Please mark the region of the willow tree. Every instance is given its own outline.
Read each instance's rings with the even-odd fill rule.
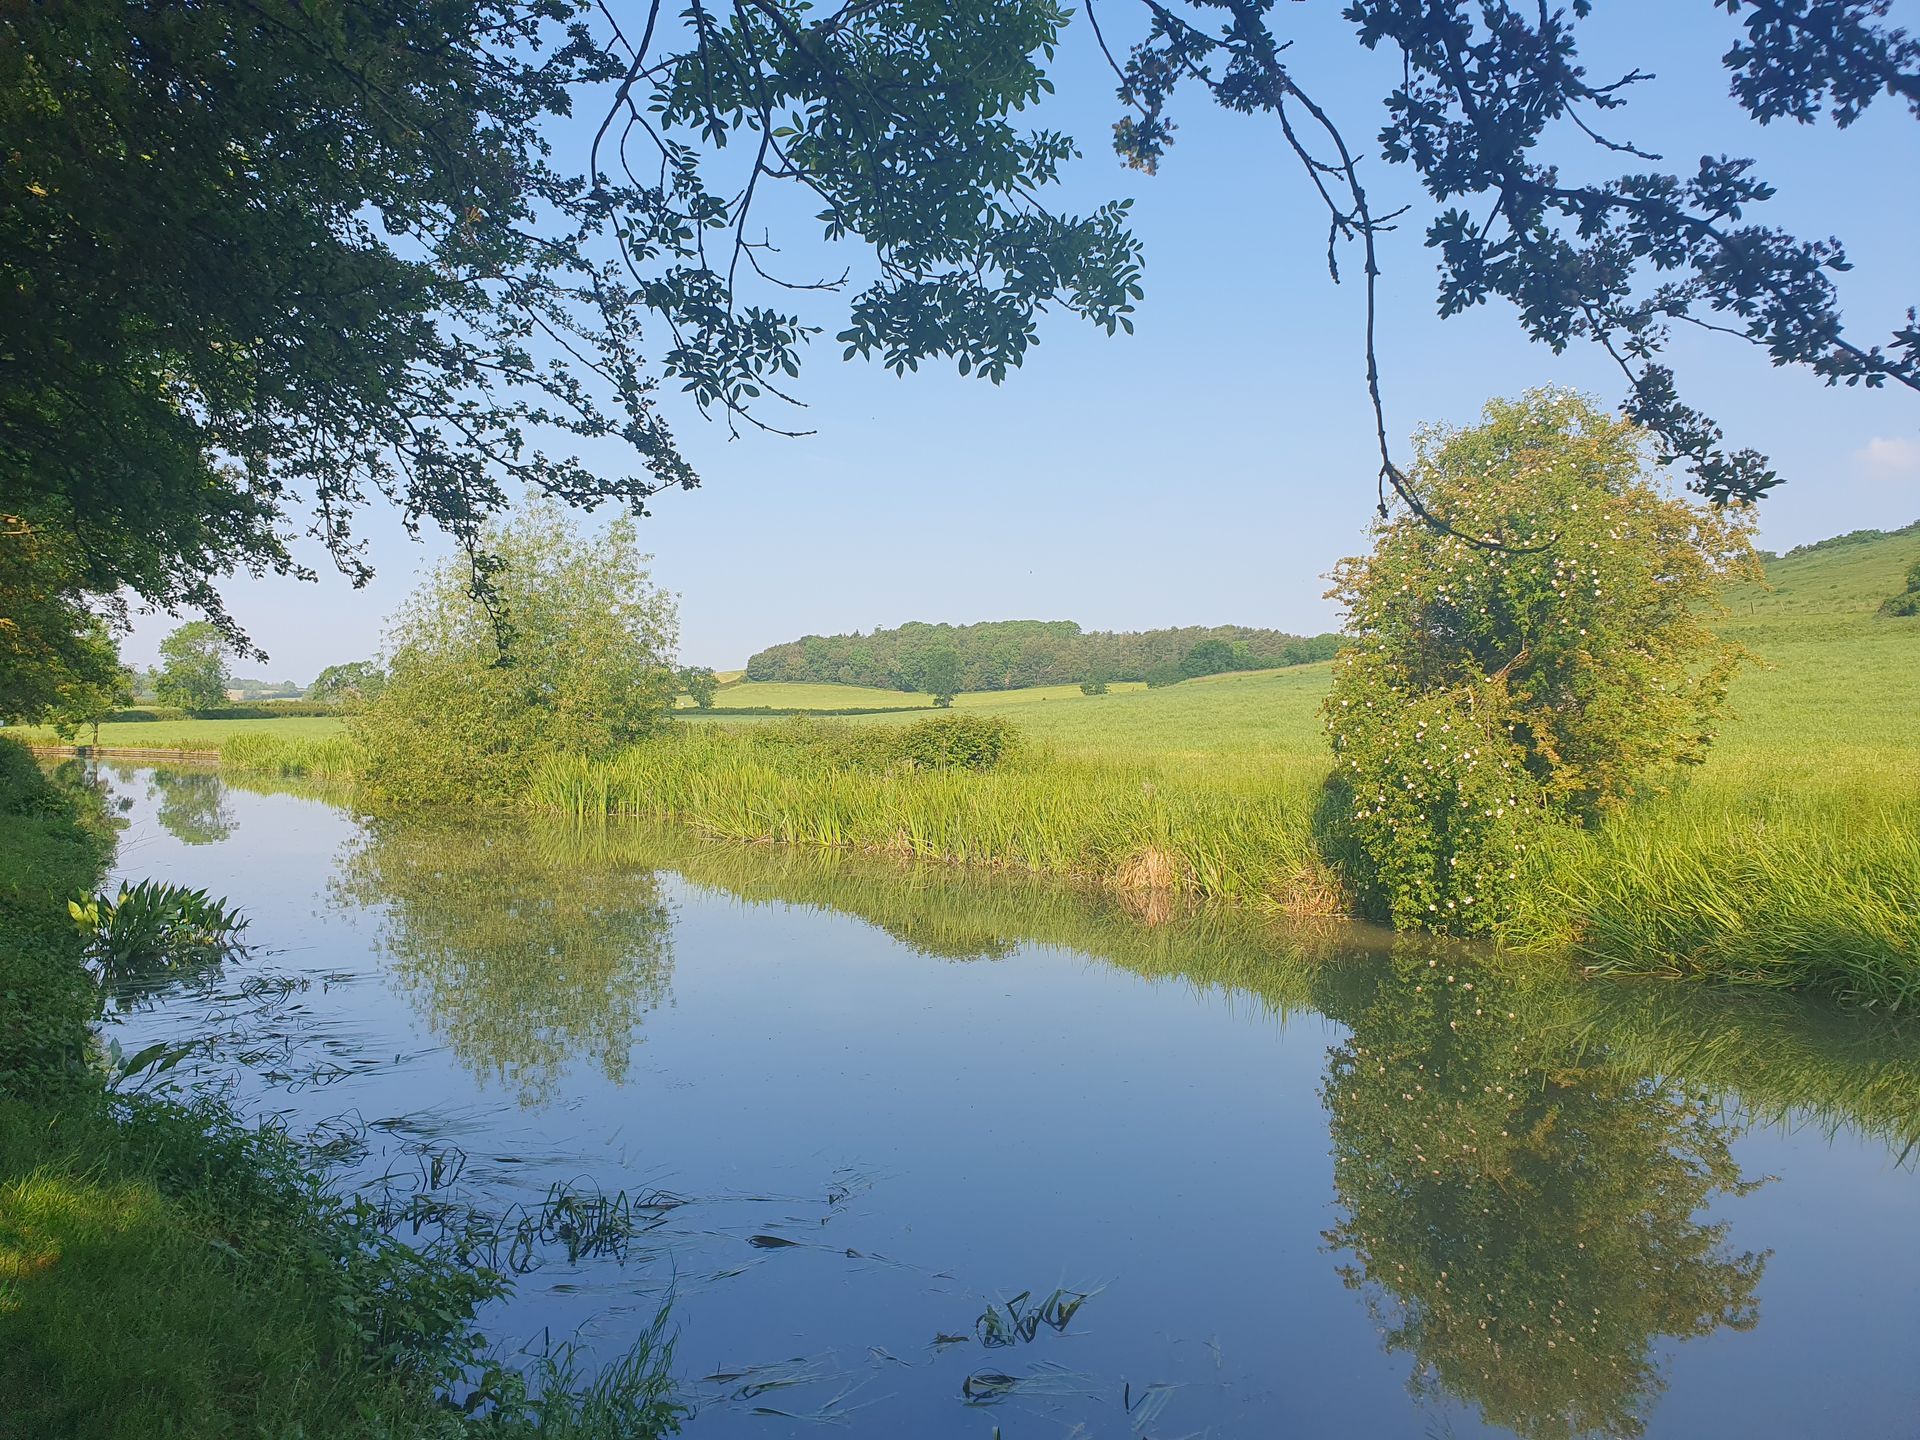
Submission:
[[[446,803],[509,805],[518,799],[528,773],[545,756],[604,757],[662,724],[677,695],[677,612],[672,595],[654,586],[631,517],[618,517],[596,533],[577,528],[555,504],[531,503],[479,536],[496,560],[493,590],[512,619],[512,632],[503,638],[494,611],[471,591],[463,565],[449,561],[427,576],[394,618],[388,637],[385,683],[349,717],[349,732],[361,756],[357,777],[368,800],[380,808],[409,808]]]

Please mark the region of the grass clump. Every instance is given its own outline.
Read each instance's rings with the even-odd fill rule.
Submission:
[[[221,768],[282,778],[303,778],[324,781],[349,781],[361,770],[361,751],[352,734],[338,733],[314,737],[293,736],[265,730],[236,733],[221,743],[219,757]]]

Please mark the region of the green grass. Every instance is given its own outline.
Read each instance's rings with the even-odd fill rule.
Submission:
[[[1734,713],[1705,767],[1672,776],[1594,832],[1568,832],[1536,857],[1505,940],[1519,949],[1568,953],[1593,971],[1701,976],[1760,986],[1819,990],[1853,1001],[1911,1010],[1920,996],[1920,704],[1920,622],[1875,613],[1920,553],[1920,531],[1774,561],[1769,583],[1732,595],[1725,630],[1757,657],[1733,688]],[[680,820],[716,837],[836,846],[1073,876],[1124,890],[1165,888],[1300,913],[1339,908],[1342,890],[1314,835],[1313,817],[1329,761],[1317,714],[1329,667],[1314,665],[1095,697],[1055,692],[1044,704],[994,696],[1027,738],[1027,752],[984,776],[872,774],[807,765],[754,744],[752,726],[708,724],[600,765],[558,764],[543,774],[534,801],[565,812],[648,814]],[[858,716],[849,725],[892,725],[914,716]]]
[[[156,749],[219,752],[236,736],[270,736],[283,740],[317,740],[341,734],[345,723],[337,716],[226,720],[186,720],[110,723],[100,726],[99,746],[104,749]],[[0,734],[34,745],[61,745],[75,742],[62,740],[50,727],[8,727]],[[75,739],[82,744],[92,744],[91,730],[82,730]]]
[[[1755,985],[1824,990],[1846,999],[1912,1010],[1920,998],[1920,694],[1920,618],[1888,618],[1874,612],[1920,554],[1920,532],[1820,550],[1769,564],[1770,591],[1752,587],[1732,597],[1726,631],[1757,657],[1733,688],[1734,713],[1708,763],[1594,832],[1565,835],[1540,861],[1510,938],[1533,949],[1570,948],[1591,968],[1604,972],[1700,975]]]

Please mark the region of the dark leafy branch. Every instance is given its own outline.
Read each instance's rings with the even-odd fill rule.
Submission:
[[[1717,500],[1751,501],[1779,482],[1763,455],[1727,446],[1719,426],[1680,399],[1672,370],[1659,360],[1677,323],[1737,336],[1763,349],[1775,364],[1806,367],[1832,384],[1920,387],[1920,328],[1911,309],[1884,344],[1859,344],[1843,331],[1833,274],[1850,266],[1838,240],[1803,240],[1745,218],[1775,192],[1743,158],[1704,156],[1690,174],[1638,169],[1595,184],[1568,184],[1556,159],[1567,141],[1653,165],[1660,157],[1604,132],[1602,123],[1648,75],[1638,69],[1599,83],[1580,65],[1576,32],[1591,10],[1590,0],[1563,9],[1497,0],[1351,0],[1343,13],[1366,49],[1398,51],[1402,78],[1386,97],[1387,122],[1377,136],[1384,160],[1412,167],[1437,211],[1425,235],[1441,259],[1440,312],[1448,316],[1499,297],[1515,306],[1525,333],[1559,351],[1578,338],[1599,343],[1628,380],[1627,413],[1657,436],[1665,460],[1683,462],[1697,490]],[[1117,69],[1128,113],[1115,127],[1116,148],[1129,163],[1152,170],[1173,141],[1169,102],[1179,85],[1195,83],[1228,109],[1272,115],[1330,216],[1330,243],[1359,242],[1365,260],[1368,376],[1380,441],[1382,478],[1418,513],[1431,518],[1394,463],[1386,438],[1373,327],[1377,237],[1396,217],[1371,214],[1350,146],[1301,84],[1305,62],[1288,58],[1272,0],[1144,0],[1149,29]],[[1744,23],[1744,36],[1724,54],[1734,97],[1761,124],[1786,116],[1807,124],[1827,113],[1845,128],[1879,95],[1892,95],[1920,115],[1920,42],[1884,24],[1887,0],[1711,0]],[[1317,151],[1302,143],[1288,109],[1306,112]]]
[[[213,582],[236,569],[301,574],[291,543],[304,528],[356,582],[368,578],[356,517],[381,496],[467,547],[483,594],[492,571],[477,536],[517,488],[643,512],[652,496],[699,483],[661,409],[667,385],[727,422],[775,429],[810,338],[830,331],[822,297],[841,295],[840,350],[904,372],[938,360],[997,382],[1022,361],[1049,312],[1130,330],[1141,268],[1124,201],[1069,215],[1047,203],[1074,143],[1023,116],[1046,99],[1069,12],[1058,0],[847,0],[822,10],[791,0],[534,0],[212,0],[195,6],[68,0],[0,15],[0,510],[9,528],[78,593],[205,609],[238,641]],[[1711,497],[1747,501],[1778,482],[1769,465],[1683,401],[1664,352],[1678,326],[1728,333],[1834,384],[1920,388],[1920,324],[1911,313],[1875,344],[1843,328],[1833,277],[1850,263],[1838,240],[1802,240],[1749,218],[1774,192],[1746,160],[1721,156],[1670,169],[1617,125],[1643,71],[1591,79],[1576,45],[1591,0],[1350,0],[1343,12],[1361,46],[1400,57],[1376,143],[1355,143],[1274,0],[1140,0],[1125,15],[1089,10],[1091,38],[1113,63],[1126,109],[1113,134],[1121,156],[1149,171],[1167,155],[1181,86],[1233,110],[1265,116],[1326,215],[1329,268],[1358,247],[1381,488],[1444,528],[1393,460],[1375,329],[1381,237],[1409,214],[1375,209],[1373,164],[1406,165],[1420,181],[1443,315],[1501,299],[1549,347],[1598,342],[1626,376],[1626,408]],[[1851,124],[1880,96],[1920,115],[1920,43],[1887,23],[1887,0],[1705,0],[1736,27],[1723,66],[1753,121]],[[776,193],[798,198],[821,238],[860,257],[838,275],[784,274]],[[1621,167],[1611,178],[1575,183],[1565,162],[1573,154]]]

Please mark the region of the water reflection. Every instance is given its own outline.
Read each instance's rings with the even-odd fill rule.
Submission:
[[[1341,927],[1278,928],[1237,910],[1169,908],[1148,927],[1106,897],[1015,877],[771,847],[716,846],[643,825],[585,829],[519,820],[504,826],[371,826],[341,856],[332,892],[342,912],[373,917],[394,979],[466,1069],[532,1105],[569,1097],[568,1068],[587,1064],[617,1085],[673,977],[671,887],[689,914],[679,1025],[698,1007],[702,979],[727,969],[723,1024],[679,1038],[655,1019],[655,1067],[703,1080],[655,1136],[663,1155],[714,1150],[751,1167],[762,1140],[734,1142],[725,1122],[735,1076],[754,1114],[771,1103],[806,1144],[923,1082],[945,1053],[944,1087],[964,1089],[966,1059],[944,1051],[930,996],[970,1004],[976,977],[998,992],[1035,977],[1041,946],[1226,1002],[1237,1026],[1182,1034],[1255,1037],[1264,1057],[1275,1017],[1328,1016],[1346,1030],[1327,1051],[1313,1034],[1306,1084],[1221,1094],[1219,1175],[1258,1175],[1226,1154],[1288,1111],[1306,1111],[1302,1166],[1323,1164],[1311,1077],[1325,1106],[1333,1188],[1309,1173],[1304,1201],[1239,1184],[1285,1247],[1306,1238],[1308,1264],[1328,1295],[1304,1302],[1377,1327],[1356,1337],[1396,1408],[1404,1376],[1443,1430],[1471,1410],[1490,1428],[1541,1440],[1642,1435],[1657,1412],[1678,1341],[1766,1327],[1758,1297],[1771,1257],[1735,1243],[1767,1202],[1737,1159],[1745,1128],[1807,1117],[1872,1138],[1896,1165],[1910,1165],[1920,1126],[1920,1048],[1911,1029],[1789,1001],[1655,985],[1584,984],[1540,966]],[[787,1307],[821,1313],[812,1344],[882,1339],[887,1386],[919,1383],[896,1336],[867,1334],[881,1306],[828,1263],[908,1275],[845,1241],[795,1247],[753,1229],[746,1256],[711,1255],[713,1286],[750,1272],[771,1327],[752,1360],[788,1355]],[[792,906],[858,916],[936,966],[881,945],[856,967],[761,968],[706,943],[712,912],[778,906],[742,935],[801,934]],[[1142,1048],[1143,1069],[1163,1079],[1222,1054],[1191,1042],[1171,1068],[1154,1064],[1143,1028],[1179,1020],[1180,994],[1153,996],[1151,1010],[1080,1012],[1099,987],[1035,997],[1041,1044]],[[1208,1247],[1178,1208],[1111,1253],[1125,1273],[1066,1340],[1097,1370],[1152,1326],[1116,1323],[1127,1285],[1165,1276],[1171,1254]],[[1133,1144],[1141,1095],[1095,1062],[1089,1084],[1060,1080],[1092,1142],[1064,1129],[1056,1143],[1096,1154],[1109,1131]],[[808,1113],[803,1048],[791,1018],[819,989],[824,1043],[858,1055],[858,1087]],[[863,1142],[900,1161],[891,1190],[918,1193],[929,1233],[947,1174],[939,1145],[913,1149],[918,1114],[897,1132],[876,1119]],[[1769,1325],[1789,1328],[1807,1297],[1777,1298],[1789,1255],[1839,1245],[1806,1228],[1779,1241]],[[971,1257],[975,1275],[992,1271],[1019,1238],[995,1234]],[[765,1024],[752,1055],[728,1050],[740,1019]],[[1191,1275],[1223,1277],[1237,1261],[1211,1251]],[[849,1228],[911,1202],[876,1198]],[[1257,1351],[1261,1321],[1240,1319],[1237,1341]],[[767,987],[765,1000],[739,999],[745,974]],[[944,1252],[919,1259],[965,1273]]]
[[[1661,1384],[1655,1342],[1752,1327],[1765,1257],[1729,1247],[1726,1222],[1700,1218],[1716,1200],[1750,1193],[1730,1147],[1739,1132],[1718,1104],[1569,1046],[1565,1028],[1536,1032],[1523,1023],[1511,987],[1453,955],[1402,944],[1374,974],[1368,993],[1347,1012],[1352,1038],[1331,1052],[1325,1087],[1342,1219],[1326,1237],[1348,1259],[1342,1277],[1365,1296],[1390,1349],[1413,1357],[1415,1391],[1441,1391],[1476,1406],[1490,1423],[1539,1440],[1639,1435]]]
[[[393,973],[433,1029],[474,1074],[503,1084],[529,1106],[550,1098],[568,1066],[585,1060],[617,1083],[624,1079],[644,1015],[670,997],[673,921],[652,870],[621,866],[575,833],[541,827],[528,831],[487,825],[371,824],[340,860],[333,889],[338,904],[377,910],[382,918],[379,942]]]
[[[234,818],[225,801],[225,787],[219,775],[211,769],[181,769],[155,769],[148,773],[149,796],[156,801],[156,820],[171,836],[190,846],[210,845],[227,839],[234,831]]]

